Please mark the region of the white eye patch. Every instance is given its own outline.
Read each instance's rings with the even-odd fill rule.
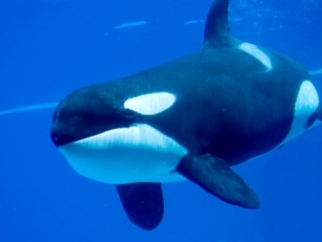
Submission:
[[[269,71],[273,68],[269,56],[267,55],[255,45],[248,43],[243,43],[237,47],[239,49],[247,53],[255,58],[264,65],[267,69],[267,71]]]
[[[129,109],[141,114],[146,115],[153,115],[162,112],[167,109],[171,107],[174,103],[176,99],[175,95],[165,92],[160,92],[156,93],[153,93],[142,95],[132,98],[129,99],[124,102],[124,108]]]

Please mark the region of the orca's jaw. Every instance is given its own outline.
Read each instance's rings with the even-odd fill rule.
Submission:
[[[86,177],[101,182],[115,184],[123,184],[137,182],[168,182],[184,180],[183,176],[173,172],[182,157],[187,154],[187,150],[176,141],[150,126],[145,124],[139,124],[128,128],[120,128],[111,130],[83,139],[65,145],[59,146],[59,149],[66,158],[70,164],[77,172]]]

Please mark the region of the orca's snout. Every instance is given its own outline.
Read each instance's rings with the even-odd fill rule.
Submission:
[[[56,109],[53,115],[52,121],[52,125],[51,129],[50,134],[51,139],[55,146],[58,147],[59,143],[59,135],[58,135],[56,131],[55,133],[54,126],[55,122],[57,118],[57,114]]]
[[[58,147],[60,144],[60,140],[59,136],[55,131],[51,130],[50,134],[52,142],[53,142],[56,147]]]
[[[56,110],[53,115],[51,131],[50,132],[50,136],[52,141],[56,147],[58,147],[64,144],[68,143],[66,135],[63,134],[62,129],[62,123],[60,119],[59,120],[59,115],[57,114],[57,110]]]
[[[62,145],[63,141],[63,139],[62,135],[58,132],[57,125],[57,121],[55,117],[55,116],[54,114],[52,126],[51,128],[50,135],[52,141],[57,148],[58,146]]]

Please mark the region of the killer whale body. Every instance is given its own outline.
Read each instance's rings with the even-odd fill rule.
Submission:
[[[85,87],[75,91],[60,102],[54,114],[51,135],[52,140],[75,170],[84,176],[97,181],[115,184],[124,209],[132,222],[147,231],[156,228],[162,220],[164,207],[161,183],[189,179],[213,195],[226,202],[248,208],[258,208],[260,204],[258,197],[255,193],[231,167],[267,152],[284,144],[308,129],[318,125],[321,120],[321,107],[319,103],[319,96],[310,79],[310,74],[301,66],[289,58],[277,53],[231,37],[229,33],[228,15],[229,0],[215,0],[212,4],[206,22],[203,48],[199,51],[148,70],[111,82]]]

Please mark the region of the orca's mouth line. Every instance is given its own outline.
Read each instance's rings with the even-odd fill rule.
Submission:
[[[132,126],[128,128],[120,128],[108,131],[89,137],[73,142],[66,144],[65,146],[74,145],[88,149],[105,150],[111,148],[120,147],[127,148],[144,149],[156,151],[162,153],[170,153],[178,155],[180,157],[186,154],[187,150],[173,139],[163,134],[157,130],[148,125],[144,124],[139,124],[141,125]],[[64,145],[60,146],[64,147]]]

